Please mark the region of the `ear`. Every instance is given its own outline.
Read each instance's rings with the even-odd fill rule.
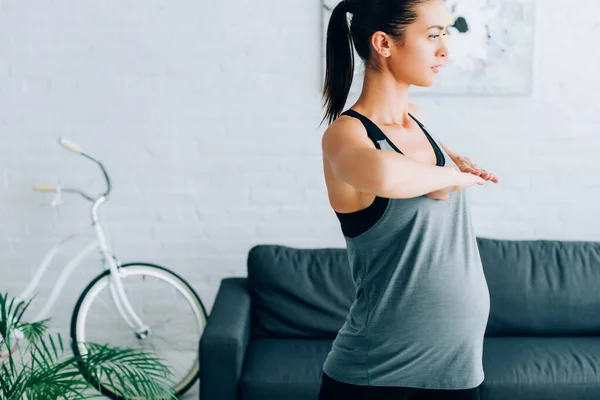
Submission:
[[[384,32],[380,31],[376,31],[371,37],[371,43],[373,50],[382,56],[387,53],[389,55],[391,49],[391,45],[389,36]]]

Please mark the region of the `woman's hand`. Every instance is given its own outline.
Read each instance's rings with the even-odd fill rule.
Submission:
[[[470,173],[479,176],[485,180],[492,181],[494,183],[498,183],[498,179],[495,175],[480,168],[468,157],[457,156],[452,158],[452,160],[457,166],[461,172]]]
[[[457,182],[455,185],[449,186],[426,194],[427,197],[437,200],[449,200],[449,193],[459,190],[465,189],[476,184],[483,185],[485,184],[485,180],[477,175],[471,173],[467,173],[459,171],[452,166],[445,166],[441,168],[448,168],[458,175],[455,181]]]

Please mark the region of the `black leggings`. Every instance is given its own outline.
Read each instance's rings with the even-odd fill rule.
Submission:
[[[333,379],[323,372],[321,385],[318,400],[480,400],[479,387],[468,389],[457,390],[441,389],[429,389],[405,387],[377,386],[370,386],[347,384]]]

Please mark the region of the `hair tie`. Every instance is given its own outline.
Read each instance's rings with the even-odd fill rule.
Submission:
[[[344,9],[348,12],[352,14],[354,14],[355,9],[355,5],[354,1],[348,0],[343,0],[344,5]]]

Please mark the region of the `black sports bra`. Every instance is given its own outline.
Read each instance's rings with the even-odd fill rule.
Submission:
[[[355,237],[365,232],[379,220],[385,211],[389,202],[389,198],[376,196],[372,204],[364,209],[348,213],[343,213],[335,212],[340,222],[342,231],[345,236],[350,238]],[[387,137],[376,124],[366,117],[354,110],[350,109],[340,114],[351,116],[359,119],[366,128],[368,136],[373,142],[376,148],[380,149],[379,141],[384,140],[396,151],[403,154]],[[409,114],[417,123],[423,131],[431,144],[436,155],[436,166],[445,166],[445,158],[438,146],[421,123],[413,116]]]

